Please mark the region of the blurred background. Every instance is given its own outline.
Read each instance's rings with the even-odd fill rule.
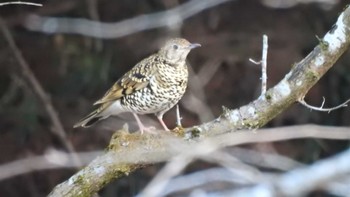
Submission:
[[[20,159],[46,154],[48,150],[66,151],[73,147],[78,152],[102,150],[106,147],[112,134],[127,122],[131,131],[138,129],[130,113],[108,119],[89,129],[73,129],[72,125],[81,118],[94,109],[92,103],[101,97],[117,79],[143,58],[155,52],[166,39],[172,37],[183,37],[192,42],[202,43],[202,47],[191,52],[188,58],[190,65],[190,84],[184,97],[180,103],[183,126],[187,127],[211,120],[220,115],[223,107],[235,108],[248,103],[260,95],[260,67],[249,62],[249,58],[261,60],[262,34],[269,36],[268,67],[268,87],[271,87],[284,77],[293,64],[301,60],[319,43],[317,36],[321,38],[332,26],[348,1],[324,0],[246,0],[216,1],[150,0],[117,1],[107,0],[52,0],[31,2],[42,3],[42,7],[22,5],[9,5],[0,7],[0,16],[10,31],[18,48],[33,75],[37,80],[49,99],[45,103],[28,79],[28,73],[24,71],[3,33],[0,37],[0,165]],[[71,168],[67,169],[40,170],[0,180],[0,196],[45,196],[59,183],[69,178],[78,169]],[[346,52],[338,62],[306,96],[306,100],[309,104],[320,106],[322,102],[322,96],[326,98],[325,107],[335,106],[350,98],[350,53]],[[333,155],[349,146],[348,142],[309,139],[285,141],[276,143],[245,146],[262,151],[274,151],[305,163]],[[266,126],[271,127],[312,123],[322,125],[349,126],[350,108],[344,108],[328,113],[311,111],[296,103]],[[162,164],[147,167],[111,184],[100,192],[100,196],[129,196],[137,194],[154,175]],[[113,29],[107,31],[112,35],[104,38],[91,37],[89,34],[105,35],[98,29],[93,32],[85,27],[90,25],[86,20],[74,21],[78,18],[113,23],[117,32],[113,35]],[[154,13],[169,14],[162,12],[173,9],[185,18],[170,17],[162,22],[159,15],[137,18],[142,22],[134,23],[128,19]],[[164,120],[170,128],[175,126],[175,109],[165,114]],[[161,128],[153,115],[141,116],[145,124]],[[209,168],[211,164],[199,162],[190,166],[188,171]],[[51,122],[56,113],[59,119],[56,126]],[[47,102],[51,105],[53,113],[49,113]],[[65,136],[60,135],[57,130],[64,131]]]

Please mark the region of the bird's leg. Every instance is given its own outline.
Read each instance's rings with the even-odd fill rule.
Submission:
[[[138,125],[142,135],[144,131],[146,131],[152,133],[153,133],[150,128],[148,128],[144,126],[136,113],[132,113],[134,116],[136,120]]]
[[[163,126],[164,130],[169,131],[168,127],[166,125],[163,120],[163,114],[156,114],[157,117],[162,126]]]

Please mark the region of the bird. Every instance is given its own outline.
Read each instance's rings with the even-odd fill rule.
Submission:
[[[73,126],[74,128],[81,127],[85,128],[93,125],[99,121],[124,112],[131,112],[135,118],[142,135],[146,131],[150,131],[150,129],[144,126],[137,115],[150,114],[155,114],[165,131],[170,131],[163,120],[163,115],[180,101],[186,90],[188,81],[188,71],[186,59],[191,50],[201,46],[199,43],[191,43],[187,40],[183,38],[173,38],[166,41],[164,45],[155,53],[137,63],[132,69],[127,72],[118,80],[112,86],[101,99],[97,100],[93,105],[98,105],[98,108],[79,121]]]

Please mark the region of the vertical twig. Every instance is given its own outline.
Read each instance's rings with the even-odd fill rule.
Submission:
[[[266,93],[267,85],[267,62],[268,44],[268,39],[267,35],[264,34],[263,37],[263,42],[262,59],[260,61],[256,61],[250,58],[250,59],[248,60],[257,65],[261,65],[262,67],[262,74],[261,79],[262,83],[261,90],[261,95],[264,95]]]
[[[74,153],[76,152],[71,142],[67,138],[66,134],[59,118],[53,106],[49,97],[45,92],[43,88],[31,70],[28,64],[25,60],[21,52],[18,48],[9,30],[2,19],[0,17],[0,28],[4,36],[8,43],[10,48],[13,52],[19,64],[18,64],[23,76],[28,82],[32,88],[34,92],[43,104],[46,111],[52,123],[53,127],[51,130],[53,134],[57,136],[69,152]],[[75,163],[80,164],[78,157],[74,157]]]
[[[180,113],[179,109],[179,105],[177,103],[176,108],[176,126],[178,127],[182,127],[181,120],[182,119]]]
[[[268,39],[267,35],[264,34],[263,37],[263,43],[262,58],[261,62],[262,70],[262,78],[261,76],[262,84],[262,88],[261,93],[263,96],[266,92],[267,86],[267,61],[268,43]]]

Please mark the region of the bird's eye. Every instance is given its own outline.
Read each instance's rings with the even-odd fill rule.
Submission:
[[[176,45],[173,45],[173,49],[176,49],[174,50],[178,49],[178,45],[174,44]]]

